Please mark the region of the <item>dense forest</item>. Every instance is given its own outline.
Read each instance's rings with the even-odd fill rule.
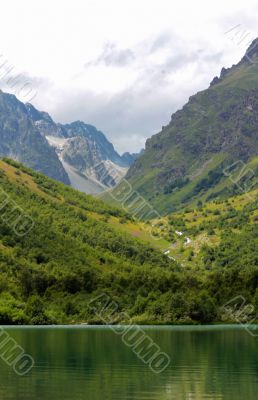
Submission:
[[[102,323],[89,304],[90,300],[104,293],[117,303],[121,312],[125,311],[132,322],[149,324],[196,323],[207,323],[225,321],[223,305],[236,296],[242,295],[258,312],[258,266],[257,243],[258,231],[256,211],[257,207],[257,196],[240,209],[234,209],[229,203],[227,213],[221,213],[219,204],[213,212],[199,204],[197,210],[189,210],[182,214],[168,217],[169,231],[164,233],[161,228],[156,235],[162,235],[161,242],[153,240],[150,231],[152,224],[137,221],[127,212],[65,186],[10,160],[4,159],[0,163],[0,324],[21,324]],[[194,249],[185,248],[183,241],[177,254],[187,254],[187,263],[181,262],[180,257],[168,257],[163,250],[175,240],[175,230],[181,228],[195,239],[202,232],[208,232],[211,237],[219,237],[215,245],[204,243],[196,253]],[[28,233],[20,231],[14,223],[21,211],[33,221]],[[199,218],[198,224],[187,222],[191,219]],[[128,323],[128,320],[118,319],[117,322]]]

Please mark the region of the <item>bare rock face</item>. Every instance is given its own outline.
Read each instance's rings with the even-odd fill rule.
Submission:
[[[103,189],[115,186],[127,172],[129,166],[133,163],[137,156],[126,152],[126,155],[120,156],[102,132],[98,130],[93,126],[80,121],[76,121],[69,124],[56,124],[46,112],[39,112],[35,107],[30,104],[25,104],[30,116],[33,120],[35,126],[40,132],[42,136],[46,138],[48,142],[54,149],[70,178],[72,187],[75,174],[78,174],[74,187],[78,188],[78,180],[87,179],[91,181],[91,186],[90,193],[95,193],[94,188],[92,192],[92,184],[97,183],[96,192],[99,192],[100,186]],[[86,191],[83,183],[83,191],[87,192],[89,185],[86,183]]]
[[[85,126],[83,132],[79,133],[73,130],[69,130],[69,134],[76,134],[79,136],[74,136],[66,140],[60,158],[73,167],[82,174],[91,179],[96,181],[105,187],[112,187],[116,185],[126,173],[128,168],[126,162],[117,154],[113,148],[103,135],[97,132],[92,133],[89,128],[85,133]]]
[[[13,95],[0,92],[0,157],[9,157],[21,162],[32,168],[66,184],[70,183],[68,176],[63,167],[56,153],[52,147],[50,147],[46,139],[37,127],[30,115],[26,106]]]

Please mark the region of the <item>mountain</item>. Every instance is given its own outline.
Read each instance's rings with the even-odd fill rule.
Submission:
[[[240,62],[228,69],[223,68],[219,77],[214,78],[209,88],[192,96],[184,107],[172,115],[170,123],[159,133],[147,140],[144,154],[140,156],[130,168],[126,176],[134,191],[138,192],[160,212],[164,214],[179,209],[215,198],[221,198],[226,197],[235,192],[241,193],[241,186],[246,184],[242,178],[242,173],[245,169],[249,185],[257,185],[256,179],[258,168],[258,137],[257,133],[258,119],[258,39],[253,42]],[[239,182],[235,182],[238,175]]]
[[[64,161],[89,178],[101,184],[104,188],[115,186],[127,171],[130,162],[124,161],[116,151],[111,143],[106,138],[103,133],[99,131],[93,126],[80,121],[76,121],[71,124],[63,125],[65,131],[68,138],[64,146],[61,156]]]
[[[144,152],[144,151],[142,148],[139,153],[131,153],[127,152],[123,153],[121,157],[123,161],[124,162],[129,166],[133,164],[136,159],[140,157]]]
[[[76,121],[69,124],[56,124],[47,113],[36,110],[34,106],[28,103],[26,106],[30,116],[33,120],[35,125],[46,138],[51,146],[54,147],[59,158],[70,179],[72,186],[87,193],[98,193],[117,184],[126,173],[128,168],[134,160],[134,156],[122,158],[115,150],[114,147],[107,139],[104,134],[93,126],[80,121]]]
[[[11,160],[0,160],[0,294],[0,324],[73,324],[77,323],[100,324],[105,316],[109,322],[110,314],[100,316],[94,310],[93,303],[98,308],[109,299],[109,304],[118,305],[118,311],[111,323],[162,324],[189,324],[219,322],[231,319],[224,312],[223,305],[236,296],[242,296],[253,305],[252,318],[258,310],[257,261],[257,190],[219,204],[214,202],[204,207],[170,216],[165,230],[166,221],[155,221],[151,224],[137,221],[130,214],[33,171]],[[191,242],[185,242],[185,233],[191,238]],[[184,230],[181,236],[176,235],[179,229]],[[206,232],[210,241],[203,240]]]
[[[50,147],[46,139],[34,123],[25,105],[21,102],[13,95],[7,94],[0,91],[0,157],[7,156],[20,161],[32,168],[46,174],[47,175],[52,178],[67,184],[70,183],[68,176],[55,152],[53,148]]]
[[[129,166],[134,161],[134,157],[123,158],[115,151],[114,146],[110,143],[102,132],[97,130],[94,125],[86,124],[81,121],[76,121],[69,124],[56,124],[46,112],[40,112],[31,104],[27,103],[26,107],[35,124],[40,131],[46,138],[51,146],[55,149],[58,156],[71,181],[71,185],[75,188],[84,192],[97,194],[108,188],[115,186],[126,173]]]
[[[98,131],[94,126],[78,121],[63,125],[55,122],[48,113],[37,110],[31,103],[23,104],[13,95],[0,92],[0,156],[6,156],[22,162],[32,168],[45,174],[50,177],[87,193],[99,193],[108,188],[115,186],[126,173],[129,166],[135,159],[134,155],[125,157],[120,156],[102,132]]]

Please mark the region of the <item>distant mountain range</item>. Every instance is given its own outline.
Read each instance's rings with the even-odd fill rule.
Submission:
[[[156,210],[166,213],[202,202],[217,198],[225,198],[237,192],[241,194],[241,185],[245,191],[257,183],[258,163],[258,39],[256,39],[249,48],[241,61],[237,64],[227,69],[223,68],[219,77],[215,77],[208,88],[192,96],[184,107],[172,115],[170,123],[159,133],[147,140],[145,151],[130,168],[126,176],[133,188],[154,206]]]
[[[6,156],[21,162],[30,167],[45,174],[50,177],[87,193],[98,193],[108,188],[115,186],[126,173],[128,168],[136,159],[137,155],[128,153],[120,156],[102,132],[98,131],[94,126],[78,121],[63,125],[54,122],[48,113],[39,111],[31,104],[23,104],[13,95],[0,91],[0,156]]]

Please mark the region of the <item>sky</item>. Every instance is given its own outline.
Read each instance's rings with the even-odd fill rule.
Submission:
[[[0,41],[0,86],[3,90],[14,94],[23,102],[29,101],[42,111],[47,111],[56,122],[68,123],[78,119],[94,125],[106,135],[120,153],[127,151],[136,152],[143,148],[147,138],[160,131],[162,126],[168,124],[172,114],[183,106],[191,95],[208,87],[214,76],[219,75],[222,67],[229,67],[241,59],[250,42],[258,36],[258,2],[254,0],[219,0],[212,2],[201,0],[190,1],[156,0],[64,0],[60,1],[54,0],[9,0],[1,5]]]

